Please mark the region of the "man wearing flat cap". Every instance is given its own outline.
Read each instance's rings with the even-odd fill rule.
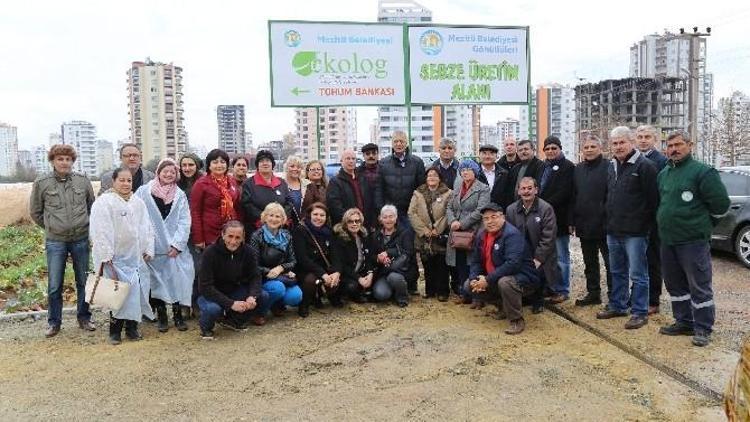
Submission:
[[[364,161],[356,170],[359,176],[363,178],[368,192],[374,193],[378,182],[379,164],[379,146],[373,143],[368,143],[361,147],[361,150]],[[376,208],[373,200],[367,200],[365,206],[364,215],[369,229],[373,229],[377,223],[377,217],[380,212]]]
[[[509,176],[508,171],[495,162],[497,161],[498,148],[494,145],[486,144],[480,146],[479,152],[480,164],[480,172],[477,178],[480,181],[488,185],[490,189],[490,201],[503,207],[504,208],[512,202],[512,191],[509,187]]]
[[[569,210],[573,193],[575,165],[565,157],[560,140],[557,136],[552,135],[545,138],[543,151],[545,156],[544,165],[540,183],[539,196],[553,207],[557,226],[556,245],[558,264],[560,268],[560,277],[556,280],[548,280],[548,287],[552,294],[549,299],[549,303],[561,303],[569,298],[570,288],[569,215]]]
[[[483,227],[475,237],[474,252],[470,261],[470,274],[464,288],[478,299],[500,303],[499,318],[509,318],[510,324],[505,333],[511,335],[520,333],[526,328],[522,313],[522,299],[538,290],[540,281],[532,260],[530,248],[523,234],[511,224],[506,222],[502,207],[492,202],[481,208]]]

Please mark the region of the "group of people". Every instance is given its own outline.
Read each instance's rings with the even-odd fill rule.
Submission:
[[[409,151],[406,133],[393,132],[391,153],[381,159],[377,144],[362,146],[363,164],[358,167],[355,150],[342,151],[340,172],[327,181],[322,161],[303,162],[295,156],[285,159],[283,176],[274,175],[275,157],[265,149],[255,154],[255,174],[249,175],[247,157],[230,158],[226,152],[215,148],[203,160],[192,154],[159,162],[155,174],[141,167],[141,150],[133,143],[121,147],[122,167],[102,176],[102,186],[96,199],[89,179],[71,170],[77,154],[70,145],[54,145],[47,155],[55,171],[34,182],[30,207],[33,220],[45,229],[49,280],[48,338],[60,332],[64,262],[72,255],[78,294],[78,324],[84,330],[95,330],[84,294],[91,239],[94,270],[132,285],[123,307],[110,314],[110,343],[120,344],[123,326],[128,339],[141,339],[138,323],[144,318],[155,321],[160,332],[169,330],[167,307],[171,307],[174,327],[186,331],[185,309],[197,310],[202,338],[213,339],[215,324],[234,330],[245,330],[250,324],[264,325],[270,314],[280,318],[292,306],[302,318],[309,315],[311,306],[343,306],[344,302],[391,301],[403,308],[418,291],[419,262],[424,270],[424,297],[446,302],[453,292],[456,302],[479,310],[489,303],[497,306],[496,318],[510,320],[505,333],[517,334],[526,329],[521,305],[530,304],[534,313],[541,312],[544,301],[557,304],[568,300],[570,289],[570,235],[580,237],[588,292],[575,305],[601,304],[599,253],[605,260],[609,301],[597,317],[603,319],[631,315],[624,328],[641,328],[658,309],[662,269],[671,299],[676,322],[659,330],[666,335],[693,335],[693,344],[707,345],[714,319],[709,246],[711,218],[727,210],[728,197],[716,171],[690,157],[690,140],[684,133],[672,133],[667,140],[668,160],[653,146],[659,136],[654,128],[645,126],[633,131],[625,126],[612,129],[609,138],[613,160],[603,159],[601,140],[591,134],[582,140],[583,161],[575,165],[565,157],[560,140],[553,135],[544,140],[543,159],[536,155],[533,142],[506,139],[502,158],[494,145],[481,145],[478,159],[456,159],[456,142],[446,138],[439,140],[440,158],[426,169],[422,160]]]

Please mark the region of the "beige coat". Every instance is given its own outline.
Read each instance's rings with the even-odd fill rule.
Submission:
[[[434,194],[430,194],[426,184],[422,184],[413,194],[408,211],[408,216],[411,224],[415,232],[415,251],[423,251],[429,245],[433,254],[445,253],[445,247],[439,246],[434,241],[430,244],[426,244],[427,238],[433,227],[440,234],[447,231],[448,224],[446,216],[447,207],[450,201],[452,191],[442,183]],[[435,220],[434,226],[431,222],[427,207],[430,206]],[[430,198],[429,205],[427,198]]]

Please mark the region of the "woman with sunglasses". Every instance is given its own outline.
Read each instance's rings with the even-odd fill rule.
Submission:
[[[343,290],[342,295],[357,303],[365,303],[365,293],[370,291],[374,281],[374,263],[370,241],[367,231],[364,226],[364,215],[358,208],[350,208],[344,214],[341,222],[334,227],[334,268],[341,273],[341,285]]]

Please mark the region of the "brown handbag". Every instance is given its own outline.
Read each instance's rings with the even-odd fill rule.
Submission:
[[[450,245],[453,249],[460,250],[471,251],[474,246],[474,231],[452,231],[450,235]]]

